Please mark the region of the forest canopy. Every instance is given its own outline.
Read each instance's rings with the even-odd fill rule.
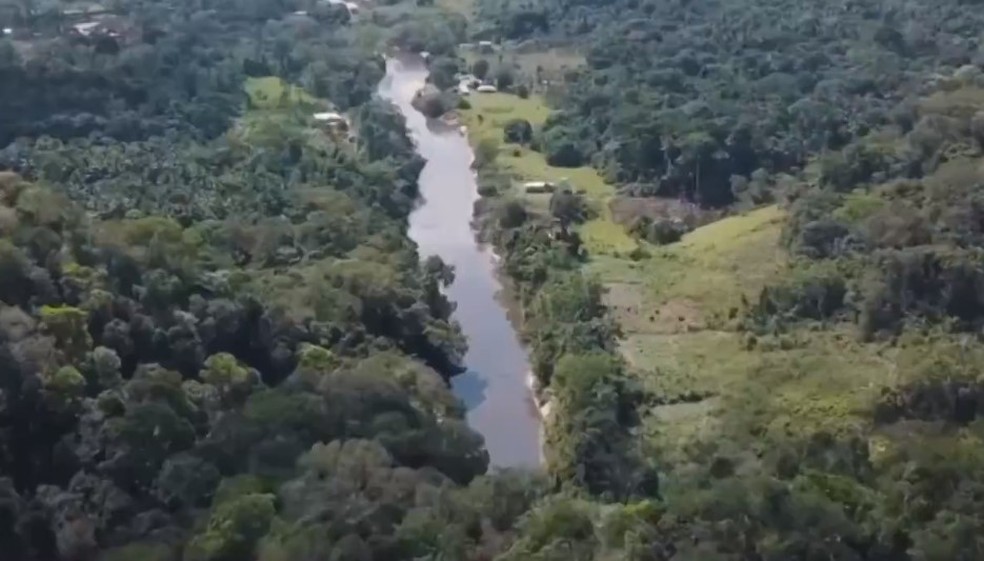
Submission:
[[[574,166],[590,163],[619,185],[631,186],[633,194],[686,197],[704,205],[725,206],[744,194],[734,192],[735,178],[750,179],[757,169],[772,174],[802,169],[811,157],[828,150],[839,150],[853,140],[886,125],[913,127],[914,102],[956,71],[974,75],[982,61],[978,33],[981,15],[971,7],[977,3],[954,0],[928,3],[909,0],[810,2],[796,0],[702,1],[690,2],[615,0],[605,2],[488,0],[480,2],[476,34],[511,43],[574,44],[585,54],[585,66],[568,71],[556,109],[542,131],[545,154],[561,165]]]
[[[496,246],[523,302],[534,373],[556,416],[548,426],[547,466],[557,480],[576,483],[584,500],[543,500],[524,521],[508,559],[803,559],[914,560],[977,559],[981,556],[982,413],[980,376],[982,260],[978,203],[982,164],[982,59],[977,2],[852,1],[811,3],[797,0],[675,1],[482,0],[476,5],[467,62],[487,73],[513,71],[516,85],[497,97],[472,96],[468,125],[480,151],[480,222],[487,239]],[[534,191],[532,181],[557,180],[553,192]]]
[[[405,232],[421,166],[398,110],[372,97],[385,66],[377,51],[387,40],[432,43],[435,35],[455,33],[430,18],[433,34],[381,35],[379,45],[362,40],[346,8],[315,3],[244,0],[211,4],[125,1],[107,7],[0,4],[17,34],[0,40],[0,321],[0,552],[11,561],[320,559],[469,558],[498,552],[516,520],[546,488],[534,476],[508,473],[486,477],[488,454],[446,381],[460,370],[465,345],[442,291],[454,272],[436,257],[423,261]],[[323,110],[345,112],[347,127],[320,127],[310,116]]]
[[[478,0],[474,14],[455,2],[380,2],[356,15],[343,5],[310,0],[116,1],[103,6],[64,2],[0,2],[0,364],[0,557],[17,561],[541,560],[632,561],[776,560],[969,561],[984,558],[984,390],[979,373],[984,284],[979,186],[984,182],[984,77],[978,2],[743,0]],[[374,97],[389,47],[430,52],[434,87],[453,90],[460,71],[469,70],[514,100],[549,101],[544,122],[516,115],[476,147],[480,192],[476,221],[513,285],[537,390],[550,399],[542,472],[490,471],[488,453],[447,383],[461,368],[466,345],[444,291],[456,272],[438,258],[421,256],[406,234],[422,164],[398,110]],[[701,220],[639,220],[616,233],[633,245],[598,257],[598,228],[614,220],[612,207],[585,186],[562,181],[532,204],[514,191],[518,177],[499,160],[541,156],[544,169],[602,173],[596,190],[640,206],[671,200]],[[701,325],[689,322],[690,308],[673,308],[669,330],[648,310],[637,312],[651,344],[631,348],[616,296],[597,269],[650,289],[684,283],[690,296],[711,285],[727,307]],[[776,236],[765,255],[783,256],[781,264],[758,262],[756,292],[728,300],[745,278],[747,232],[735,231],[702,245],[686,235],[703,222],[765,206]],[[539,46],[573,48],[584,61],[547,80],[544,68],[510,67],[499,48],[531,53]],[[648,353],[687,359],[642,372],[632,359]],[[847,376],[864,399],[830,397]],[[691,330],[705,337],[695,353],[679,355]],[[496,46],[466,61],[460,42]],[[469,106],[452,91],[434,112]],[[312,117],[315,112],[338,113],[343,124],[325,126]],[[693,412],[702,420],[694,434],[680,434]],[[726,271],[701,269],[724,253]],[[891,378],[864,378],[888,363]]]

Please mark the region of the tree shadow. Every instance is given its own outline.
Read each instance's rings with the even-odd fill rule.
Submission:
[[[488,386],[488,381],[478,372],[474,370],[467,370],[461,374],[452,378],[452,387],[455,394],[465,405],[467,410],[472,411],[481,405],[486,400],[486,390]]]

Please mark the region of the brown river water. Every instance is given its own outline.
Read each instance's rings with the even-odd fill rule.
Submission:
[[[471,167],[473,152],[466,138],[457,127],[426,118],[412,107],[413,96],[424,85],[428,72],[420,57],[402,56],[387,60],[387,73],[378,90],[379,95],[395,104],[406,118],[407,126],[420,154],[427,162],[418,179],[422,201],[410,217],[409,235],[418,245],[421,256],[437,255],[455,268],[455,280],[446,293],[457,306],[454,316],[468,339],[469,349],[465,357],[467,371],[452,379],[453,390],[466,406],[468,423],[484,436],[493,467],[535,467],[541,463],[541,422],[528,385],[529,363],[527,353],[507,315],[507,310],[497,297],[502,288],[495,269],[495,257],[490,249],[477,244],[471,224],[474,203],[478,198],[476,177]]]

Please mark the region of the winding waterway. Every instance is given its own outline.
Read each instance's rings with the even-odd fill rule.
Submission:
[[[540,422],[527,382],[529,367],[527,354],[507,316],[506,309],[496,298],[502,287],[497,277],[491,251],[477,244],[471,225],[473,206],[478,197],[476,179],[471,166],[473,154],[467,139],[455,127],[426,118],[412,107],[413,96],[424,85],[428,72],[420,58],[407,56],[388,59],[386,76],[379,86],[379,94],[396,105],[404,115],[418,151],[427,162],[419,177],[422,202],[410,217],[409,235],[418,244],[421,256],[437,255],[455,268],[455,280],[448,290],[448,297],[457,304],[455,315],[469,341],[469,349],[465,359],[467,371],[453,379],[453,389],[466,405],[468,424],[484,435],[493,465],[502,467],[535,466],[540,464]]]

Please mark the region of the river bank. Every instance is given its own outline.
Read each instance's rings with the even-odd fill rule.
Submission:
[[[455,279],[448,289],[448,298],[456,304],[455,317],[469,341],[469,350],[465,357],[466,371],[452,379],[453,389],[466,406],[468,423],[484,436],[493,467],[538,467],[542,458],[540,414],[529,387],[530,366],[526,351],[501,302],[502,285],[496,273],[496,262],[492,249],[477,243],[472,226],[472,212],[479,195],[472,165],[474,158],[471,146],[456,126],[425,117],[413,108],[413,97],[426,81],[428,70],[420,57],[401,55],[387,59],[387,73],[378,89],[379,95],[395,104],[406,118],[407,126],[421,156],[427,161],[418,178],[422,201],[410,217],[409,235],[418,244],[421,256],[436,255],[455,269]]]
[[[522,188],[523,182],[541,180],[544,176],[528,173],[540,168],[530,165],[543,156],[517,145],[502,146],[505,125],[533,102],[507,93],[475,93],[460,114],[469,142],[484,155],[476,166],[481,197],[475,208],[475,227],[482,241],[492,246],[500,257],[498,270],[510,292],[509,300],[531,356],[532,376],[529,384],[547,421],[544,425],[544,457],[547,470],[553,475],[576,482],[589,490],[623,495],[654,488],[657,474],[633,434],[639,423],[643,396],[629,376],[618,346],[619,327],[604,301],[605,287],[585,270],[590,261],[582,236],[586,212],[564,213],[561,208],[595,203],[603,194],[596,170],[585,168],[561,170],[571,176],[556,183],[570,185],[570,191],[531,195]],[[518,107],[518,111],[483,110],[492,99]],[[544,106],[533,117],[544,120],[548,111]],[[586,190],[591,197],[575,194]]]

